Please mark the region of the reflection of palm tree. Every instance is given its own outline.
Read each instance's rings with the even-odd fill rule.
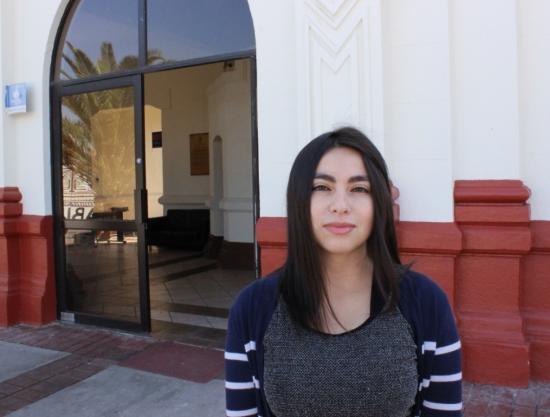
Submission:
[[[138,68],[138,57],[134,55],[125,56],[118,64],[116,60],[112,44],[109,42],[103,42],[100,47],[100,56],[95,65],[84,51],[75,47],[68,40],[66,43],[73,57],[72,59],[64,50],[62,56],[63,60],[73,73],[72,77],[65,69],[61,69],[59,73],[67,79],[82,78],[115,72],[130,70]],[[161,51],[154,49],[149,49],[147,55],[147,65],[158,64],[166,63]]]
[[[63,164],[83,178],[88,184],[92,186],[92,171],[91,158],[94,151],[91,132],[92,117],[102,110],[127,108],[133,106],[133,92],[131,88],[119,88],[89,93],[79,94],[63,97],[62,106],[68,110],[63,112],[62,129],[63,153]],[[111,42],[102,42],[100,49],[100,56],[94,64],[84,51],[75,47],[67,40],[67,45],[72,56],[63,51],[62,58],[67,67],[60,70],[61,75],[68,79],[83,78],[138,68],[138,58],[133,55],[124,56],[121,61],[117,62]],[[148,50],[148,64],[165,62],[160,51]],[[69,75],[68,68],[72,71],[73,75]]]

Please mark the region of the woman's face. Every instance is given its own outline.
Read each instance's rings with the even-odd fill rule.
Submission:
[[[358,251],[366,251],[366,241],[371,233],[374,213],[373,204],[367,173],[361,156],[357,151],[346,147],[337,147],[327,152],[320,160],[315,175],[311,200],[311,218],[315,240],[324,252],[332,254],[352,254]]]

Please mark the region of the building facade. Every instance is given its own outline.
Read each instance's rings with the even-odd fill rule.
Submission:
[[[219,264],[244,269],[244,264],[265,274],[285,261],[285,190],[290,167],[298,151],[317,134],[342,125],[358,126],[372,139],[387,160],[394,188],[397,227],[402,258],[432,277],[445,290],[454,309],[464,347],[464,378],[474,381],[523,386],[533,379],[550,380],[550,138],[550,81],[550,4],[543,0],[425,0],[417,3],[400,0],[334,0],[234,1],[228,10],[216,9],[219,2],[190,3],[150,1],[124,0],[111,7],[98,0],[1,1],[0,6],[0,77],[3,86],[26,85],[27,112],[11,114],[6,107],[0,114],[0,325],[43,324],[74,313],[83,323],[98,315],[91,305],[78,303],[79,269],[92,251],[101,265],[108,265],[114,247],[134,248],[126,256],[132,263],[135,328],[149,329],[151,316],[148,257],[154,256],[147,243],[154,225],[149,219],[198,209],[196,216],[179,222],[197,222],[205,209],[209,218],[209,249],[221,245]],[[110,316],[104,302],[101,315],[112,324],[133,321]],[[159,229],[159,240],[166,243],[168,229]],[[181,233],[202,233],[182,226]]]

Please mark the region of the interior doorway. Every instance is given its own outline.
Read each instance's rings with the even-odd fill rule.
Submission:
[[[256,278],[254,236],[254,207],[252,135],[251,69],[250,59],[241,59],[147,74],[144,80],[145,157],[148,217],[146,223],[152,329],[152,333],[200,345],[223,347],[227,325],[228,310],[238,292]]]

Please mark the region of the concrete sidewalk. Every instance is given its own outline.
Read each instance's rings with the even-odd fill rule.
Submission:
[[[171,417],[193,416],[216,417],[224,415],[225,407],[223,372],[223,351],[201,348],[168,341],[161,341],[145,336],[139,336],[85,326],[55,323],[51,325],[40,327],[17,326],[0,330],[0,416],[21,417],[50,417],[148,416]]]
[[[179,343],[79,325],[55,323],[40,327],[16,326],[0,330],[0,416],[21,417],[109,417],[113,416],[130,417],[207,417],[224,415],[223,351],[201,348]],[[464,383],[465,417],[550,417],[550,384],[533,383],[525,390]]]

